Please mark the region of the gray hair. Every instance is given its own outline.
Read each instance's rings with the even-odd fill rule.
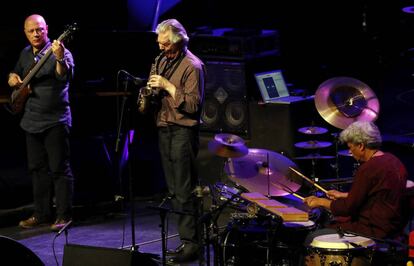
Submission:
[[[374,123],[365,121],[356,121],[351,124],[344,130],[340,134],[340,141],[346,143],[359,144],[363,144],[367,147],[371,149],[375,149],[381,147],[382,140],[380,132],[378,128]]]
[[[173,44],[177,43],[182,42],[185,47],[187,46],[189,39],[189,38],[185,29],[182,24],[175,19],[167,19],[158,24],[156,31],[157,34],[162,33],[169,31],[171,32],[169,39]]]

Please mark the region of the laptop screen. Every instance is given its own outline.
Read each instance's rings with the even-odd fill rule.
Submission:
[[[268,72],[256,73],[255,78],[257,83],[264,102],[270,102],[273,100],[283,97],[289,96],[289,92],[286,84],[281,70],[273,70]]]

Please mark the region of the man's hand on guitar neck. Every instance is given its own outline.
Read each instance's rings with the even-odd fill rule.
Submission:
[[[66,74],[68,67],[67,63],[65,60],[64,56],[65,48],[62,42],[57,40],[54,40],[52,44],[52,51],[55,57],[57,62],[56,67],[56,71],[59,75],[64,76],[62,75]]]

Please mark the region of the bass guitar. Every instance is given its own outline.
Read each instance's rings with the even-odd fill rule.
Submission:
[[[36,62],[34,64],[28,73],[24,78],[21,85],[14,88],[10,98],[10,110],[12,114],[19,114],[23,112],[26,103],[28,98],[31,93],[30,82],[34,76],[35,76],[45,63],[52,53],[51,45],[45,48],[47,50],[39,52],[44,55]],[[75,22],[74,24],[67,26],[67,29],[58,37],[57,41],[62,41],[66,39],[71,36],[78,28]]]

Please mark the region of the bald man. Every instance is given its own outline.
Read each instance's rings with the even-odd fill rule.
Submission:
[[[20,124],[21,128],[25,131],[29,174],[31,175],[33,184],[34,212],[31,217],[20,222],[19,226],[23,228],[31,228],[46,224],[51,224],[51,230],[58,231],[72,219],[72,204],[73,178],[70,165],[69,130],[72,122],[68,91],[74,68],[73,56],[69,50],[65,48],[63,42],[56,40],[50,41],[48,37],[48,26],[42,15],[34,14],[26,18],[24,24],[24,32],[29,43],[21,52],[18,60],[14,68],[10,73],[8,79],[9,86],[13,88],[20,88],[23,82],[28,82],[28,86],[31,93],[25,103]],[[32,68],[38,71],[31,78],[26,76]],[[34,64],[40,61],[44,63],[38,68],[33,68]],[[56,206],[53,210],[53,198]]]

